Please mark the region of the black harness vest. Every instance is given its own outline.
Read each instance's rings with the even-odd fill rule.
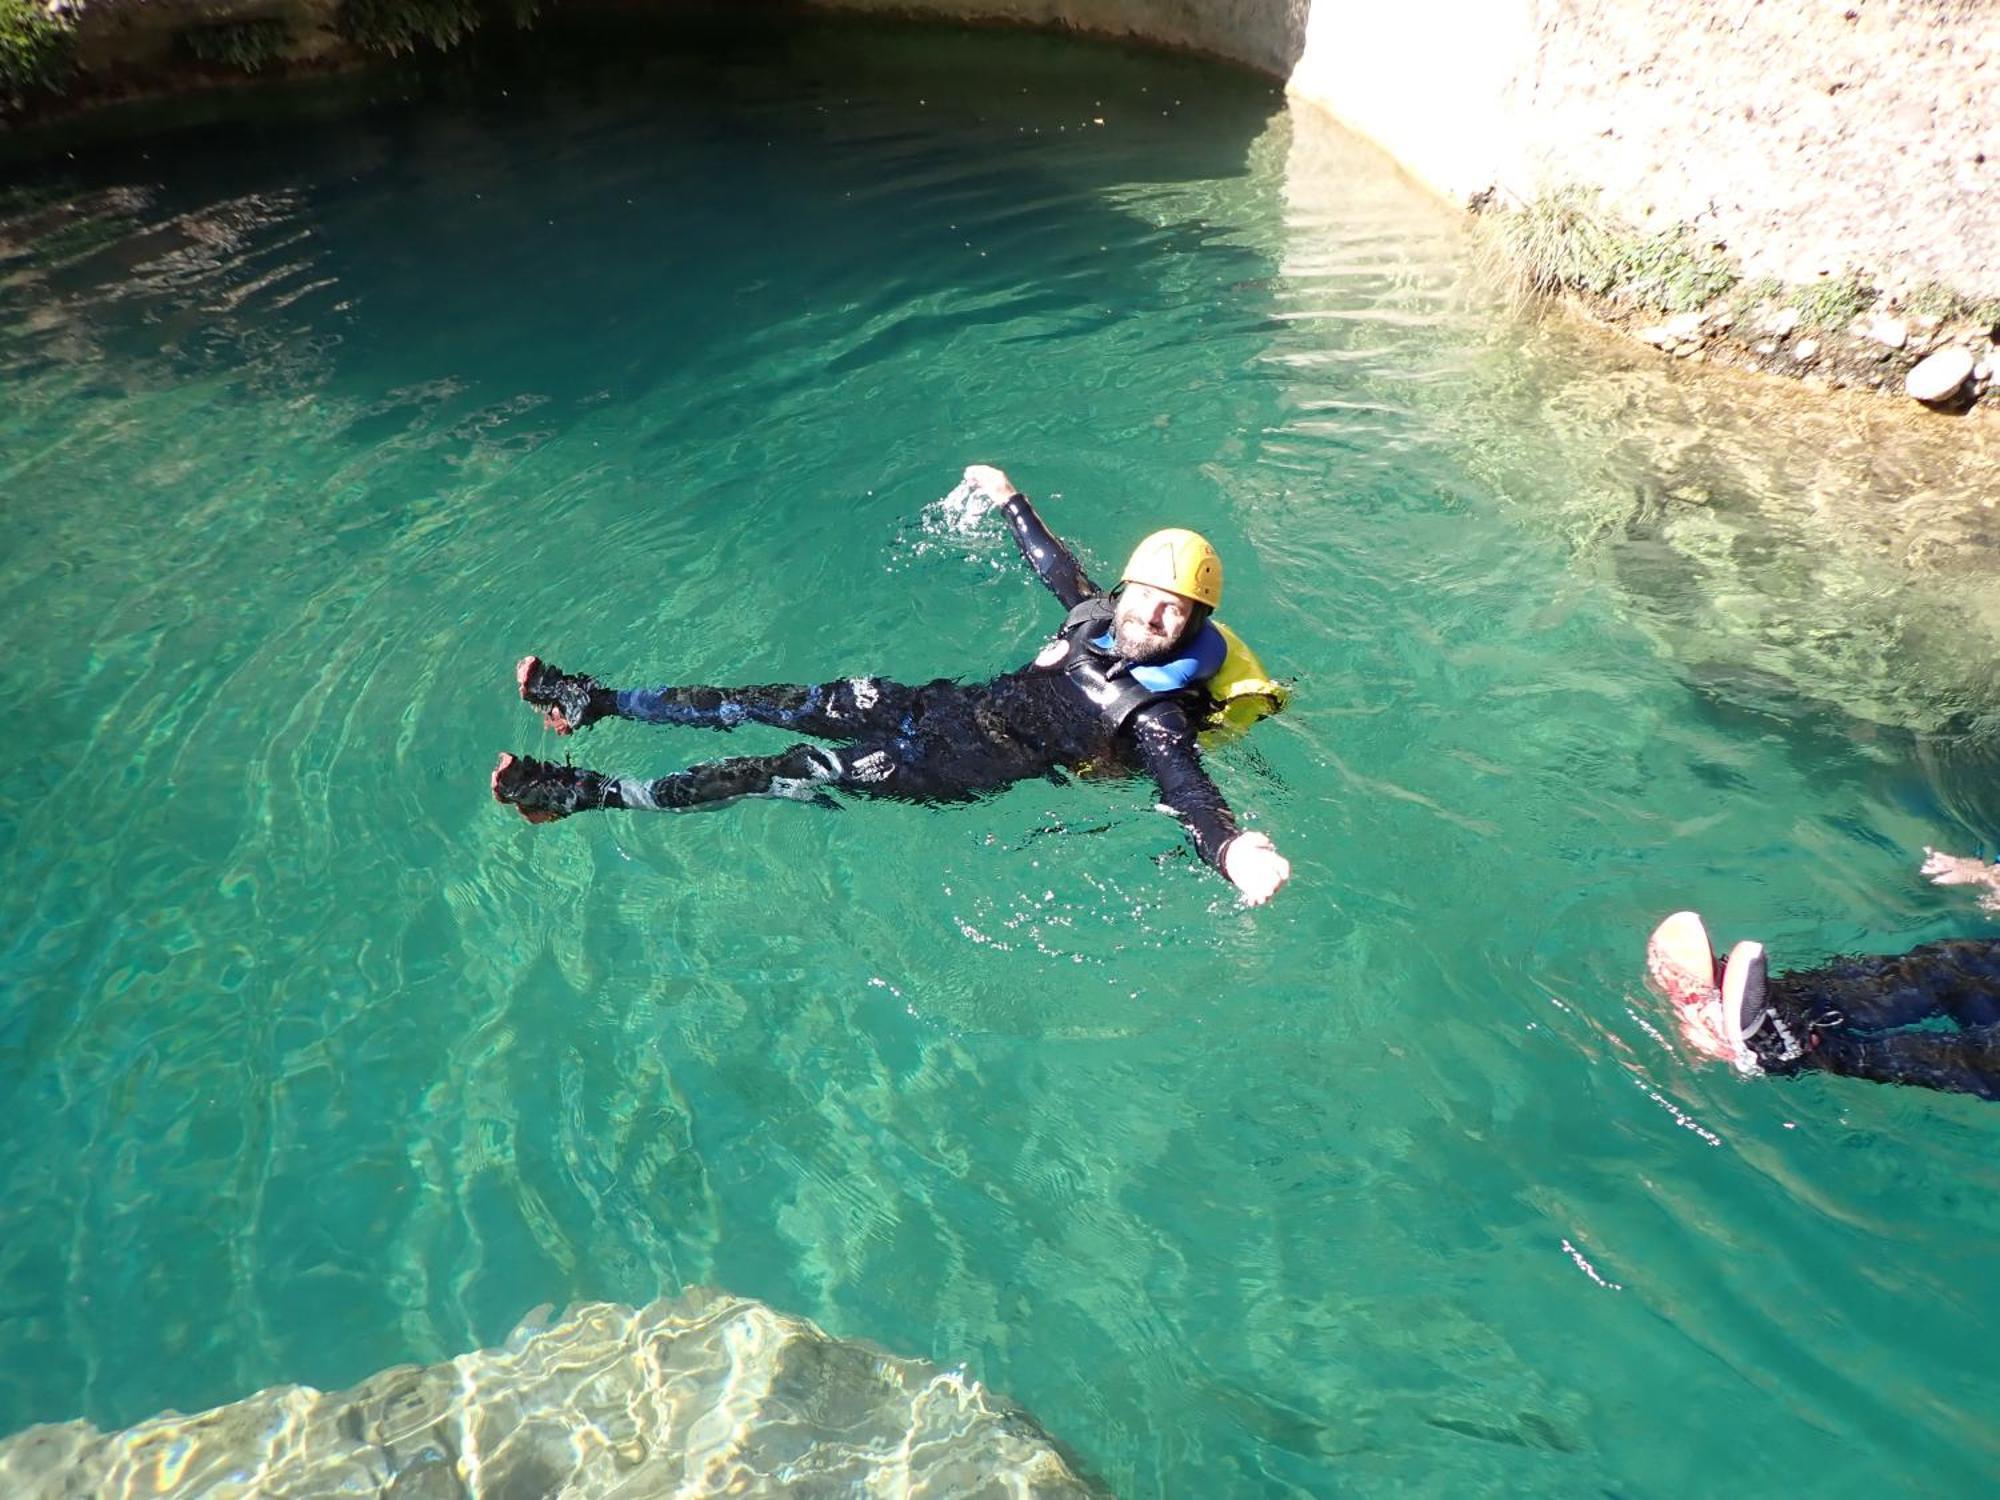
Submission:
[[[1157,690],[1146,687],[1131,676],[1130,663],[1092,642],[1107,632],[1116,609],[1109,596],[1096,595],[1071,609],[1054,639],[1034,658],[1036,668],[1064,673],[1102,715],[1112,732],[1122,729],[1137,712],[1148,705],[1177,696],[1178,690]]]

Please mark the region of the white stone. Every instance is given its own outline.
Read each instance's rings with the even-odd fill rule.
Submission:
[[[1885,316],[1877,318],[1867,326],[1866,337],[1892,349],[1899,349],[1907,345],[1909,334],[1907,325],[1900,319]]]
[[[1676,342],[1676,335],[1665,325],[1657,325],[1639,330],[1636,336],[1642,341],[1652,345],[1664,347]]]
[[[1789,335],[1799,324],[1801,315],[1798,309],[1793,307],[1785,307],[1779,309],[1765,320],[1764,327],[1766,331],[1781,339]]]
[[[1963,347],[1953,346],[1937,351],[1912,368],[1906,379],[1906,391],[1912,398],[1929,403],[1946,401],[1956,395],[1973,372],[1975,361],[1971,352]]]
[[[1704,319],[1700,312],[1689,312],[1677,316],[1669,320],[1664,326],[1665,331],[1676,341],[1698,339],[1701,335]]]
[[[1792,352],[1794,358],[1803,361],[1809,360],[1816,356],[1820,348],[1819,340],[1811,338],[1805,338],[1798,341]]]

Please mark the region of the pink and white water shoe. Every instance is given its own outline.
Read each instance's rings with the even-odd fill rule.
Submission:
[[[1725,960],[1717,960],[1701,917],[1690,910],[1669,915],[1655,930],[1647,946],[1648,979],[1673,1003],[1680,1032],[1688,1046],[1702,1056],[1729,1063],[1747,1077],[1764,1071],[1749,1039],[1769,1018],[1765,1003],[1766,957],[1761,943],[1739,942]]]

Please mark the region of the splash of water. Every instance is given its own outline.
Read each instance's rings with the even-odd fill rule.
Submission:
[[[1001,502],[968,478],[963,478],[952,490],[924,509],[924,529],[934,534],[944,533],[967,537],[978,533],[987,517]]]

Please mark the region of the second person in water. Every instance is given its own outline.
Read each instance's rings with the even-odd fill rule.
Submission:
[[[1836,957],[1815,967],[1770,974],[1763,944],[1744,940],[1719,957],[1699,914],[1683,910],[1663,920],[1648,942],[1648,974],[1672,1001],[1682,1038],[1697,1055],[1730,1064],[1747,1076],[1824,1072],[2000,1100],[2000,939],[1964,938],[1925,943],[1903,954]],[[1937,884],[1982,886],[1987,910],[2000,909],[2000,866],[1930,851],[1921,872]]]

